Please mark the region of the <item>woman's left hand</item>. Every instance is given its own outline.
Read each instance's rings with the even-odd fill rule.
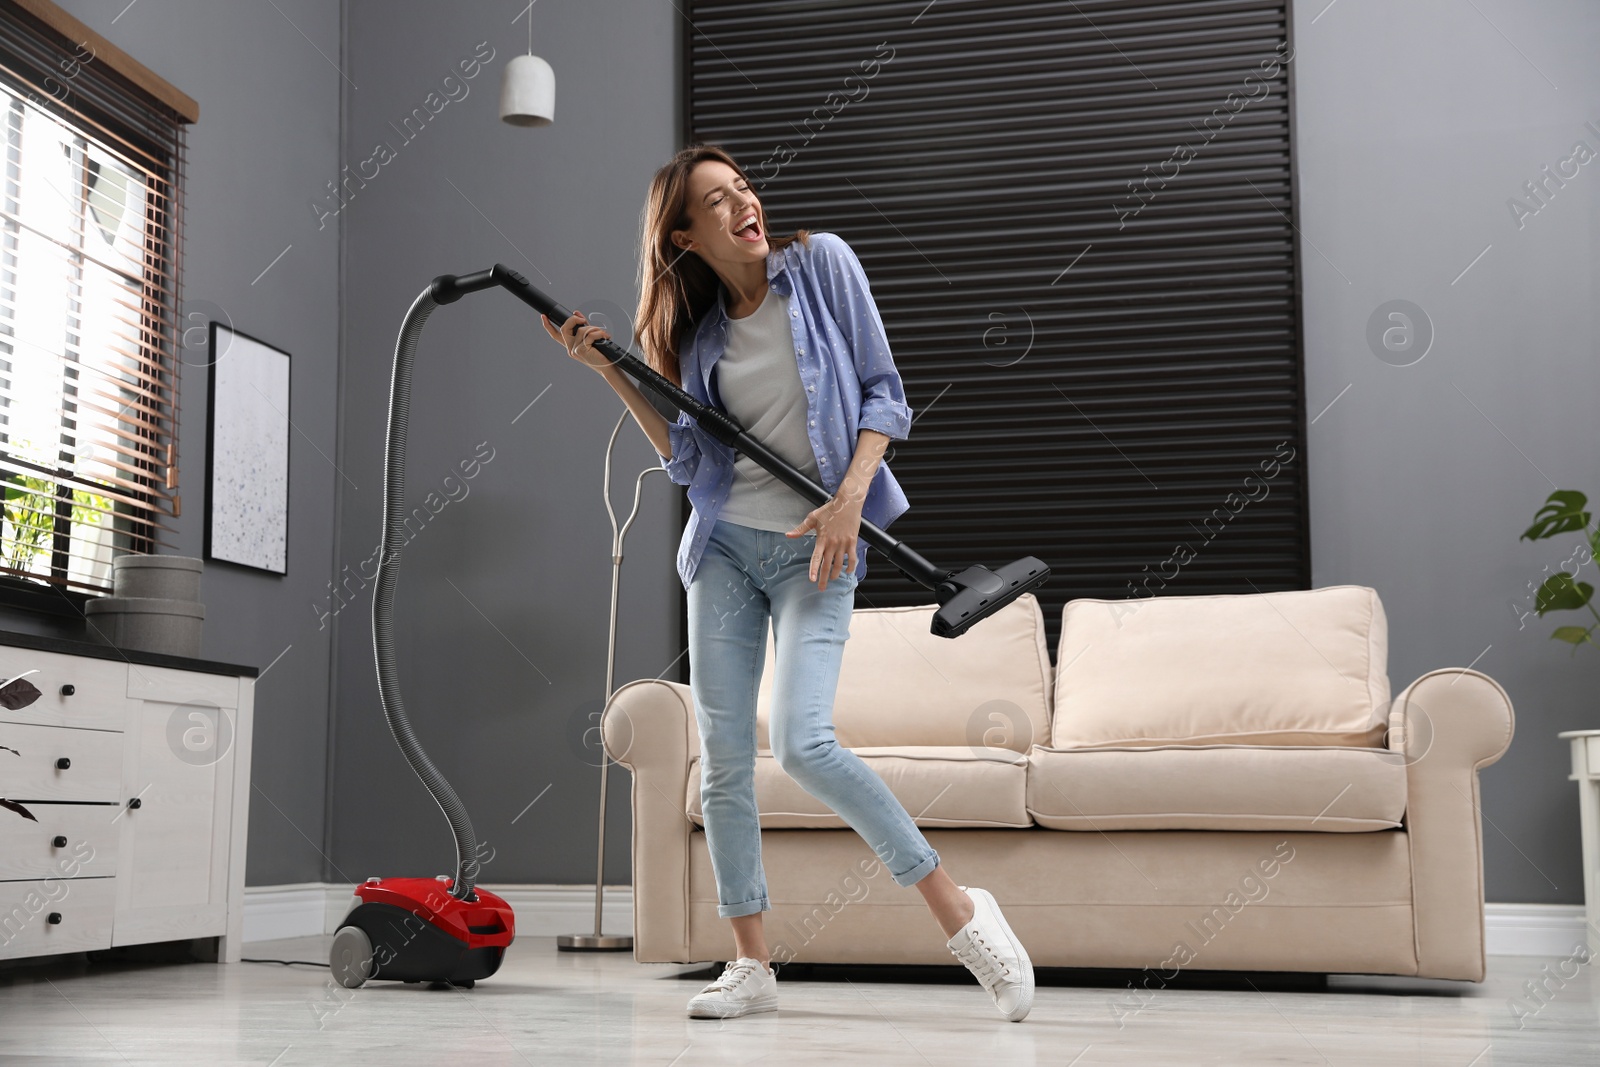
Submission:
[[[855,493],[837,494],[827,503],[812,511],[800,525],[786,534],[790,539],[814,530],[817,536],[810,568],[810,580],[819,581],[819,589],[825,589],[828,578],[837,578],[846,570],[853,572],[856,566],[856,550],[862,513],[863,497]]]

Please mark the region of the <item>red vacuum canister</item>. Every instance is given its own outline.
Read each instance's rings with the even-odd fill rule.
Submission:
[[[335,936],[330,957],[333,976],[345,988],[355,988],[376,979],[471,987],[476,980],[494,975],[515,934],[513,909],[498,895],[474,886],[472,900],[461,900],[450,894],[454,881],[445,874],[431,878],[371,878],[354,889],[359,901],[345,918]]]

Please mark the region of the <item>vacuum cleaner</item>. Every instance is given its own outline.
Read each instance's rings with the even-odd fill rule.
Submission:
[[[385,465],[383,541],[372,611],[374,650],[382,704],[391,732],[406,759],[444,813],[456,838],[457,868],[454,878],[371,878],[354,890],[358,901],[337,929],[329,958],[334,978],[344,987],[355,988],[374,978],[466,988],[496,972],[514,936],[514,914],[502,897],[476,887],[478,843],[470,820],[457,794],[424,751],[409,722],[398,686],[393,627],[393,600],[405,531],[405,458],[414,354],[424,325],[436,307],[453,303],[466,294],[500,286],[560,325],[572,314],[511,268],[499,264],[471,275],[439,275],[416,297],[403,321],[396,347],[390,397]],[[958,570],[942,570],[872,522],[861,521],[861,536],[912,580],[933,591],[940,606],[931,623],[932,634],[952,639],[1049,578],[1049,566],[1031,555],[993,569],[977,564]],[[822,506],[833,496],[752,436],[729,413],[699,402],[610,338],[592,346],[616,366],[678,410],[685,412],[718,441],[747,455],[809,501]]]

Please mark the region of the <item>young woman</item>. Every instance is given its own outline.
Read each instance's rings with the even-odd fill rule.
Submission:
[[[545,328],[576,359],[599,372],[623,400],[677,482],[687,486],[694,511],[679,543],[678,568],[688,593],[691,685],[701,743],[701,792],[705,832],[719,893],[718,915],[730,919],[738,958],[689,1002],[689,1016],[725,1018],[776,1009],[776,983],[761,919],[769,904],[762,862],[754,780],[756,704],[769,617],[775,642],[771,750],[784,771],[861,835],[901,886],[916,885],[948,940],[948,948],[976,975],[1007,1019],[1020,1022],[1032,1006],[1032,963],[987,890],[956,885],[906,810],[875,772],[833,737],[832,704],[867,545],[858,535],[863,517],[884,528],[909,505],[881,457],[889,441],[907,438],[911,415],[859,260],[837,234],[805,231],[769,241],[762,207],[739,165],[717,146],[695,145],[680,151],[654,175],[644,209],[639,340],[652,367],[699,400],[729,412],[757,439],[834,494],[817,508],[757,464],[702,432],[686,414],[669,424],[631,380],[591,347],[610,334],[577,311],[559,328],[545,317]]]

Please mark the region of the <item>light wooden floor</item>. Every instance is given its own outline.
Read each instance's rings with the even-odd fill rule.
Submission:
[[[181,1064],[189,1067],[339,1065],[495,1067],[504,1064],[726,1064],[771,1063],[1088,1065],[1093,1064],[1330,1064],[1465,1067],[1600,1064],[1600,987],[1591,964],[1567,964],[1576,976],[1558,985],[1558,958],[1492,957],[1486,984],[1333,975],[1322,989],[1301,980],[1203,975],[1134,998],[1127,985],[1135,972],[1044,972],[1032,1013],[1023,1023],[1007,1023],[965,969],[786,968],[779,976],[780,1011],[734,1020],[690,1020],[684,1004],[714,973],[705,967],[636,964],[626,955],[558,954],[551,938],[519,938],[500,972],[470,991],[375,983],[354,992],[334,987],[323,968],[261,964],[87,962],[81,957],[0,969],[0,1064]],[[326,960],[327,937],[249,944],[251,956]],[[1521,1026],[1510,1004],[1528,981],[1546,981],[1545,1005],[1526,999]]]

